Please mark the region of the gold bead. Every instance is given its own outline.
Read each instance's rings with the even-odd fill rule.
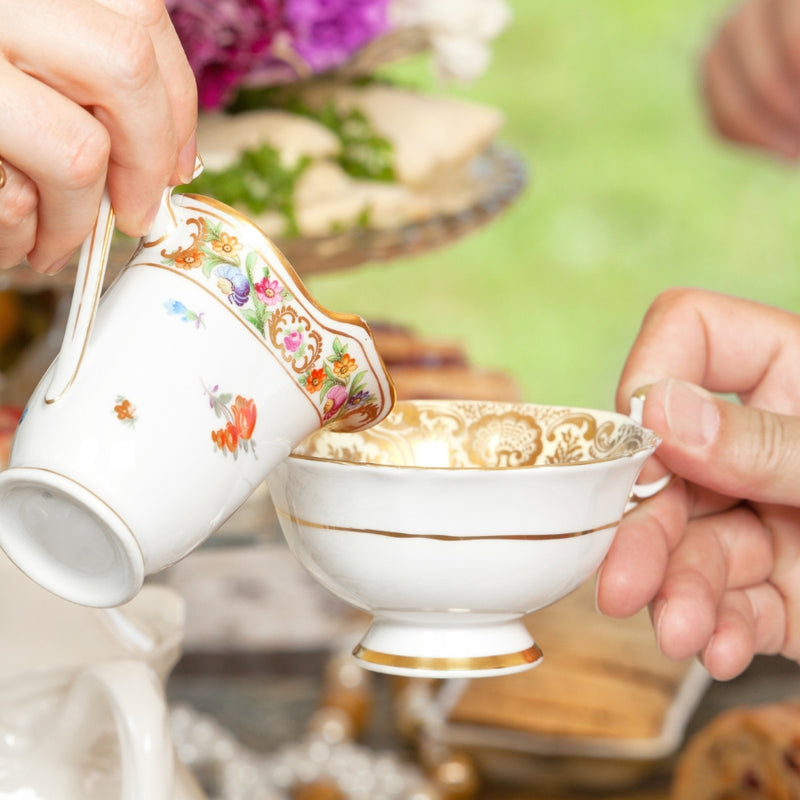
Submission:
[[[331,781],[318,781],[316,782],[296,785],[291,792],[292,800],[346,800],[346,797],[335,783]]]
[[[476,797],[480,786],[477,770],[471,758],[464,753],[450,753],[445,759],[434,765],[429,774],[430,779],[438,790],[443,800],[471,800]]]

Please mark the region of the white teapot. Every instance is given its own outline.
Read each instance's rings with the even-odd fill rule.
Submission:
[[[0,557],[0,744],[0,798],[23,798],[30,800],[201,800],[204,796],[190,772],[177,761],[171,739],[163,683],[180,652],[184,609],[181,597],[165,587],[148,586],[127,606],[106,610],[86,608],[61,599],[42,589],[4,558]]]

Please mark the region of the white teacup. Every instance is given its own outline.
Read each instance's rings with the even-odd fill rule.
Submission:
[[[314,302],[286,260],[258,228],[231,209],[211,199],[166,192],[155,226],[98,304],[114,219],[106,197],[93,233],[84,246],[62,351],[31,396],[14,440],[9,467],[0,477],[0,546],[32,579],[60,596],[85,605],[110,606],[127,601],[141,588],[144,577],[178,561],[220,527],[299,441],[320,427],[355,431],[380,421],[393,406],[394,392],[367,327],[359,317],[329,313]]]
[[[200,800],[205,797],[193,776],[177,760],[170,734],[168,709],[162,685],[180,652],[184,611],[182,599],[167,587],[147,586],[134,601],[119,609],[92,609],[70,603],[38,587],[0,554],[0,735],[0,796],[38,800]]]
[[[524,404],[466,401],[401,401],[384,421],[370,430],[346,436],[323,430],[311,435],[266,479],[287,541],[299,561],[328,589],[346,601],[372,614],[374,619],[354,653],[366,668],[400,675],[450,677],[511,673],[535,666],[543,656],[522,616],[551,604],[581,585],[603,561],[627,507],[665,486],[667,478],[645,485],[634,485],[641,468],[660,440],[632,418],[612,412]]]

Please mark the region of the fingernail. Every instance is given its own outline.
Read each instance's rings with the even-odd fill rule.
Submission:
[[[682,381],[671,379],[667,385],[665,399],[665,410],[666,420],[670,430],[677,439],[685,444],[693,446],[702,446],[710,444],[716,437],[719,427],[720,419],[718,409],[711,394],[700,388]]]
[[[177,163],[177,169],[178,175],[182,183],[188,183],[192,181],[194,174],[196,162],[197,149],[196,140],[196,133],[193,133],[180,152]]]
[[[140,232],[143,236],[150,232],[152,228],[158,213],[161,207],[161,200],[152,206],[144,216],[141,227]]]
[[[598,600],[600,583],[601,578],[604,566],[603,563],[598,570],[595,578],[594,597],[594,604],[596,613],[604,616],[604,615],[599,606]]]
[[[57,273],[63,269],[70,261],[73,255],[71,254],[61,259],[60,259],[51,265],[45,270],[46,274],[52,275]]]
[[[661,648],[661,630],[663,619],[667,606],[667,600],[660,600],[655,603],[652,609],[651,614],[656,641],[660,650]]]

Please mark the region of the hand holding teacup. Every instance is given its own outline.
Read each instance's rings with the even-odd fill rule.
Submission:
[[[742,672],[756,653],[780,653],[791,659],[800,659],[800,476],[800,371],[800,317],[789,312],[726,296],[697,290],[676,290],[664,294],[652,305],[624,370],[618,393],[618,407],[625,408],[633,391],[649,383],[643,421],[663,438],[657,457],[681,479],[623,521],[598,579],[598,608],[613,616],[628,616],[649,603],[660,647],[671,658],[681,659],[698,654],[713,677],[726,680]],[[743,404],[730,403],[710,392],[737,393]]]

